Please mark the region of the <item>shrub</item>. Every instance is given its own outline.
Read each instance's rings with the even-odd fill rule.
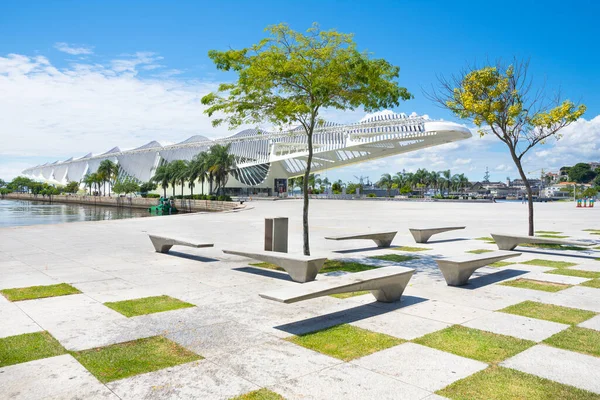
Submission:
[[[161,196],[160,194],[150,193],[146,193],[148,194],[144,194],[141,196],[148,198],[160,198]]]
[[[372,198],[373,198],[377,197],[375,193],[369,193],[367,196],[367,197]]]

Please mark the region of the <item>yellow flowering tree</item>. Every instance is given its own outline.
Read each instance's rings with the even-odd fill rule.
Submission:
[[[528,198],[529,220],[529,235],[534,236],[534,215],[531,186],[523,168],[523,157],[532,148],[538,144],[543,144],[550,138],[561,139],[560,131],[583,115],[586,109],[585,105],[566,100],[561,100],[559,95],[551,99],[546,96],[543,89],[532,91],[532,82],[527,75],[529,64],[525,61],[515,60],[511,65],[498,64],[494,66],[487,66],[480,68],[471,67],[448,79],[441,77],[438,87],[427,96],[462,119],[469,120],[477,126],[481,136],[493,134],[506,145],[526,188]]]

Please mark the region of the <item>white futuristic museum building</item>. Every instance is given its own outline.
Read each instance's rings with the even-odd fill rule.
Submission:
[[[160,164],[177,160],[190,160],[199,153],[208,150],[214,144],[230,145],[230,152],[236,158],[236,168],[232,170],[225,191],[230,194],[249,194],[259,192],[270,195],[287,191],[287,179],[303,175],[306,167],[308,152],[307,136],[301,127],[292,130],[271,132],[254,129],[247,129],[228,137],[214,140],[198,135],[176,144],[164,146],[155,141],[134,149],[121,151],[117,146],[102,154],[96,155],[88,154],[82,157],[40,165],[24,170],[23,174],[33,179],[54,184],[65,184],[72,181],[79,182],[88,174],[95,172],[102,161],[107,159],[119,164],[122,175],[143,182],[149,181]],[[316,129],[313,135],[314,154],[312,164],[312,173],[321,174],[332,169],[457,141],[471,137],[470,130],[453,122],[435,121],[414,114],[410,116],[390,112],[354,123],[344,124],[327,123]]]

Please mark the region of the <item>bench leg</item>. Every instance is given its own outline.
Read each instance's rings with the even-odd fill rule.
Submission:
[[[440,269],[446,281],[448,286],[462,286],[468,283],[469,279],[476,269],[481,267],[465,269],[459,269],[455,267],[451,266],[439,266],[439,270]]]
[[[164,253],[168,253],[170,249],[171,249],[173,245],[171,244],[165,244],[164,241],[151,238],[151,240],[156,252]]]
[[[510,251],[514,250],[517,246],[518,244],[511,240],[507,240],[499,239],[501,240],[495,239],[496,243],[500,251],[501,250],[506,250]]]
[[[396,232],[395,232],[384,236],[377,239],[373,239],[373,240],[377,246],[381,248],[384,247],[390,247],[391,244],[396,234]]]
[[[397,277],[394,281],[386,285],[379,287],[376,289],[371,289],[371,292],[378,302],[386,302],[386,303],[398,301],[401,297],[412,276],[412,272],[411,274]]]
[[[416,243],[426,243],[433,234],[424,233],[424,232],[411,231],[411,233]]]

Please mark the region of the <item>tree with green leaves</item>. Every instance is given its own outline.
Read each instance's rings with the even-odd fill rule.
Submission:
[[[478,127],[481,136],[492,134],[505,144],[526,188],[528,199],[529,227],[528,232],[530,236],[534,236],[534,216],[532,188],[523,167],[523,157],[536,145],[543,144],[553,137],[559,139],[561,130],[585,114],[586,107],[568,100],[562,101],[559,95],[550,98],[546,96],[543,89],[532,91],[532,81],[527,75],[529,62],[516,60],[510,65],[500,62],[480,68],[470,67],[449,78],[440,77],[439,87],[427,94],[429,98],[450,111],[459,118],[470,121]]]
[[[71,181],[65,186],[64,191],[67,193],[77,193],[77,192],[79,189],[79,183],[74,181]]]
[[[213,122],[215,126],[225,122],[232,128],[245,124],[271,123],[279,128],[299,123],[307,137],[307,157],[303,183],[304,194],[303,209],[303,250],[305,255],[310,255],[308,218],[309,206],[308,188],[313,156],[313,132],[323,121],[319,114],[326,109],[349,110],[361,107],[368,112],[398,106],[400,101],[411,98],[410,93],[395,82],[399,75],[399,68],[382,59],[375,59],[367,52],[358,51],[352,35],[340,33],[334,30],[322,31],[316,23],[305,33],[295,31],[285,24],[269,26],[266,30],[268,36],[253,46],[239,50],[231,49],[223,51],[211,50],[209,56],[219,70],[235,72],[238,77],[237,81],[220,85],[217,93],[211,93],[202,98],[202,103],[209,107],[204,111],[210,116],[219,115]]]
[[[169,163],[167,168],[168,172],[169,183],[172,187],[173,197],[175,197],[175,188],[177,184],[181,184],[182,188],[182,194],[183,196],[184,185],[186,178],[186,174],[187,166],[185,160],[174,160]]]
[[[118,165],[114,162],[108,159],[102,161],[99,166],[96,172],[101,177],[103,181],[104,191],[104,195],[106,195],[106,184],[107,182],[112,185],[116,179],[119,169]],[[108,192],[110,196],[111,189],[110,184]]]
[[[594,180],[596,176],[596,172],[592,170],[590,165],[587,163],[576,163],[573,167],[569,168],[568,172],[569,180],[574,182],[581,183],[588,183]]]
[[[230,144],[225,145],[215,144],[209,150],[209,154],[208,158],[209,162],[208,171],[214,178],[217,187],[215,191],[217,193],[224,188],[227,183],[230,171],[235,168],[236,163],[235,156],[229,152],[230,148]]]
[[[153,176],[150,181],[161,186],[163,190],[163,197],[167,199],[166,191],[168,187],[171,180],[171,171],[169,167],[169,163],[167,162],[161,164],[157,167]]]
[[[386,190],[387,192],[388,198],[390,195],[390,191],[394,182],[390,174],[388,173],[384,173],[376,184],[379,187]]]
[[[119,179],[114,183],[113,188],[114,193],[119,194],[124,193],[125,195],[136,192],[140,191],[140,185],[134,180],[130,178],[124,179]]]

